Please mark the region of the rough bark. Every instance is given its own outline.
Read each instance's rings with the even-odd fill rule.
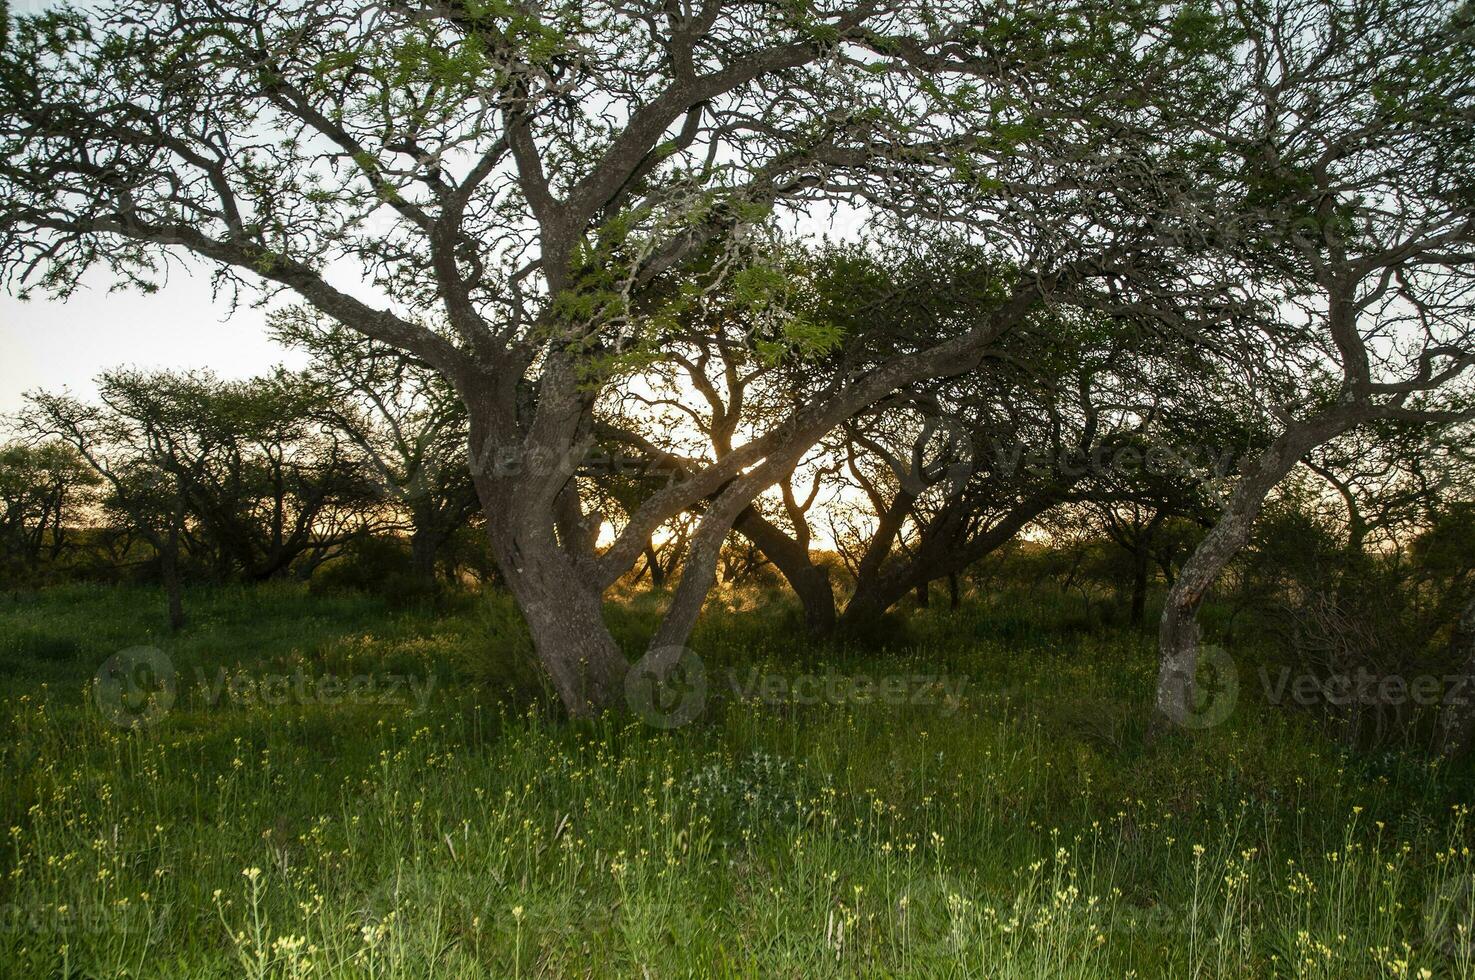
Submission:
[[[479,465],[472,473],[487,524],[487,531],[496,563],[529,628],[536,655],[547,672],[564,707],[573,717],[587,717],[623,704],[625,675],[629,666],[603,619],[603,589],[580,570],[577,555],[560,546],[553,517],[554,502],[571,479],[571,471],[558,472],[563,462],[528,454],[528,458],[506,471]],[[472,390],[468,402],[472,412],[472,448],[514,444],[499,431],[496,404],[482,391]]]
[[[765,519],[751,507],[747,507],[734,523],[734,528],[756,546],[784,577],[801,604],[806,628],[812,636],[823,637],[833,632],[836,622],[836,602],[828,571],[812,562],[808,548]]]
[[[629,665],[608,630],[602,616],[602,595],[575,575],[571,564],[555,550],[525,547],[520,540],[512,545],[521,552],[521,559],[503,568],[507,583],[526,620],[537,653],[566,709],[575,717],[589,716],[623,704],[624,680]],[[494,548],[501,556],[505,542],[498,543],[499,534],[493,540]]]
[[[1252,527],[1270,491],[1284,479],[1308,451],[1353,427],[1365,417],[1359,406],[1344,406],[1308,420],[1292,423],[1250,467],[1230,497],[1221,516],[1182,567],[1165,600],[1159,631],[1160,667],[1156,690],[1153,727],[1161,729],[1167,723],[1182,724],[1193,716],[1199,633],[1197,614],[1219,574],[1247,542]]]

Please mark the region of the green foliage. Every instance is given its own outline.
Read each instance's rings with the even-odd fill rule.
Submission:
[[[22,443],[0,445],[0,583],[35,583],[70,560],[78,542],[77,525],[85,520],[88,508],[95,503],[101,480],[71,446],[58,440],[37,445]]]
[[[409,602],[425,598],[424,586],[413,577],[408,543],[400,539],[386,536],[367,536],[348,542],[340,554],[315,571],[310,581],[310,590],[315,596],[346,592],[357,592],[379,597],[392,602]]]
[[[1419,536],[1412,544],[1412,554],[1420,566],[1433,577],[1440,579],[1451,579],[1475,576],[1475,502],[1457,501],[1446,506],[1429,529]]]

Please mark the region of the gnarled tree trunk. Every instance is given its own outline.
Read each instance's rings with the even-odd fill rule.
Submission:
[[[579,563],[578,547],[585,543],[582,537],[559,541],[560,517],[567,523],[569,514],[557,512],[555,503],[572,489],[572,462],[555,447],[572,443],[572,436],[551,425],[543,440],[554,448],[540,452],[507,436],[509,415],[488,393],[473,390],[467,404],[471,411],[473,479],[486,521],[486,530],[499,569],[528,626],[537,657],[548,674],[563,705],[572,717],[588,717],[624,704],[624,681],[629,665],[603,620],[603,588]],[[559,404],[565,416],[577,417],[577,405]]]
[[[733,527],[756,546],[784,577],[801,604],[807,630],[812,636],[821,637],[831,634],[836,624],[836,604],[828,570],[811,562],[809,549],[766,520],[753,507],[748,507],[737,518]]]
[[[1351,428],[1364,418],[1358,406],[1346,405],[1304,422],[1293,423],[1246,471],[1241,483],[1233,491],[1223,513],[1181,569],[1165,600],[1159,631],[1160,666],[1154,705],[1154,728],[1161,728],[1165,723],[1184,724],[1194,715],[1199,628],[1196,615],[1222,570],[1244,546],[1266,497],[1311,449]]]
[[[527,623],[538,657],[545,667],[563,704],[574,717],[588,716],[623,704],[625,674],[629,665],[603,620],[602,591],[584,581],[571,561],[552,543],[530,546],[529,538],[516,536],[508,543],[500,531],[492,531],[493,542],[508,585]]]

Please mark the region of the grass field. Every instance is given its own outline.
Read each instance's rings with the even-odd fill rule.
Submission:
[[[314,597],[293,586],[201,591],[187,596],[193,622],[177,637],[160,631],[162,598],[149,590],[68,588],[0,599],[0,977],[513,977],[1138,976],[1464,977],[1474,975],[1470,779],[1417,753],[1346,753],[1301,714],[1265,707],[1246,654],[1237,704],[1224,724],[1144,743],[1143,729],[1154,666],[1149,638],[1095,627],[1035,597],[919,613],[888,647],[863,651],[805,646],[790,609],[756,600],[708,612],[691,644],[706,664],[706,695],[692,722],[667,731],[627,716],[578,725],[559,718],[526,662],[527,642],[505,601],[463,598],[439,609],[392,610],[373,599]],[[100,666],[123,664],[174,674],[173,699],[125,700]],[[658,597],[610,606],[615,633],[635,651]]]

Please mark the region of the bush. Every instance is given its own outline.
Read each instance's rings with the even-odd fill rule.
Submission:
[[[381,597],[392,605],[414,604],[434,596],[435,588],[413,576],[408,543],[399,538],[379,536],[356,539],[347,544],[340,555],[328,561],[315,572],[310,581],[309,590],[312,595],[328,595],[342,593],[361,593]]]

